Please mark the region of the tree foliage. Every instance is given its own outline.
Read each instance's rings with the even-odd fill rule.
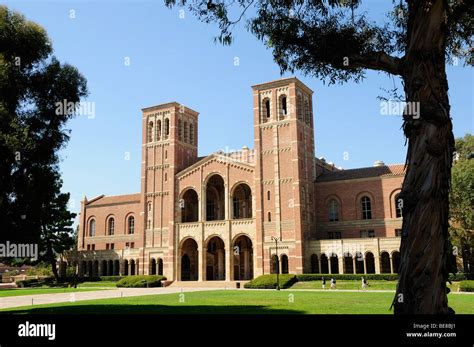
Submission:
[[[70,225],[74,216],[67,209],[68,195],[60,192],[62,183],[59,173],[59,161],[58,150],[64,147],[70,137],[65,125],[74,115],[74,111],[66,112],[57,112],[57,103],[65,101],[77,103],[87,95],[86,79],[73,66],[60,63],[54,56],[51,42],[45,30],[37,24],[27,20],[19,13],[11,11],[6,6],[0,6],[0,241],[8,241],[16,243],[38,243],[41,249],[48,257],[48,261],[52,261],[52,254],[60,251],[69,246]]]

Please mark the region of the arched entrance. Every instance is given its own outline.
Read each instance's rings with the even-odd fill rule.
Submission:
[[[107,273],[108,276],[112,276],[114,274],[113,271],[113,260],[109,260],[108,262]]]
[[[344,273],[347,274],[353,274],[354,272],[353,256],[349,253],[345,253],[344,256]]]
[[[123,275],[128,276],[129,274],[129,264],[128,260],[124,260],[123,263]]]
[[[331,274],[339,274],[339,267],[338,256],[334,253],[330,256]]]
[[[282,255],[281,256],[281,273],[284,274],[288,274],[289,272],[289,267],[288,256],[284,254]]]
[[[380,265],[381,273],[391,273],[391,270],[390,257],[388,253],[389,252],[382,252],[380,255]]]
[[[182,195],[182,204],[180,204],[181,214],[181,222],[184,223],[190,222],[194,222],[198,221],[198,214],[199,216],[198,209],[199,204],[198,201],[198,196],[197,192],[193,189],[189,189]]]
[[[400,261],[400,253],[398,251],[394,251],[392,254],[392,265],[393,271],[394,273],[398,273]]]
[[[210,281],[215,280],[225,280],[225,246],[223,241],[219,236],[215,236],[208,240],[206,247],[206,280]]]
[[[120,264],[119,260],[115,260],[114,263],[114,270],[113,275],[119,275],[120,273]]]
[[[316,254],[312,254],[310,259],[311,265],[311,273],[319,273],[319,265],[318,256]]]
[[[330,273],[329,272],[329,268],[328,259],[326,255],[325,254],[321,254],[321,273],[326,274]]]
[[[207,181],[206,190],[206,220],[209,221],[220,220],[224,220],[225,216],[225,212],[224,195],[225,195],[224,182],[223,178],[219,174],[215,174]]]
[[[241,235],[235,239],[232,249],[233,253],[233,262],[234,280],[249,280],[253,278],[253,247],[250,238],[244,235]]]
[[[234,189],[232,199],[232,208],[233,214],[232,212],[233,219],[237,219],[252,218],[252,193],[250,188],[246,183],[241,183]]]
[[[367,252],[365,256],[366,269],[366,273],[368,274],[372,274],[375,273],[375,265],[374,256],[372,252]]]
[[[198,246],[195,240],[191,238],[187,238],[182,244],[181,249],[181,281],[198,281]]]
[[[157,274],[162,276],[163,274],[163,260],[160,258],[159,258],[157,263],[158,269],[157,268],[158,273]]]
[[[271,257],[270,264],[270,272],[271,274],[275,274],[277,273],[279,268],[279,264],[278,257],[276,255],[272,255]]]
[[[156,261],[153,257],[150,262],[150,274],[152,275],[156,275]]]
[[[364,258],[362,253],[361,252],[357,252],[356,255],[356,274],[364,274]]]
[[[102,276],[106,276],[107,274],[107,262],[106,260],[102,260],[101,264],[101,268],[100,275]]]
[[[130,275],[134,275],[136,274],[135,269],[135,260],[131,259],[133,260],[130,260]]]

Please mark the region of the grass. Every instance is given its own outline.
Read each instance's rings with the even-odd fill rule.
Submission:
[[[395,291],[397,282],[395,281],[383,281],[385,280],[377,281],[368,281],[369,287],[368,285],[367,291],[374,290],[391,290]],[[349,281],[339,280],[336,283],[336,288],[339,289],[358,290],[362,290],[360,281],[348,280]],[[290,289],[322,289],[322,285],[321,281],[306,281],[304,282],[298,282],[293,285]],[[457,292],[459,289],[459,282],[452,282],[451,286],[448,282],[448,286],[452,292]],[[330,282],[328,279],[326,282],[326,290],[330,290]]]
[[[79,284],[78,287],[81,288],[90,288],[105,287],[109,287],[116,288],[117,281],[95,281],[93,282],[84,282]]]
[[[0,297],[23,296],[27,295],[48,294],[62,293],[79,292],[90,291],[103,290],[96,288],[62,288],[40,287],[36,287],[34,288],[0,289]]]
[[[194,292],[184,293],[184,303],[180,293],[84,301],[6,309],[0,311],[24,314],[53,314],[57,313],[80,314],[94,313],[131,314],[262,314],[390,314],[394,312],[389,310],[393,297],[393,293],[375,292],[357,292],[329,291],[325,292],[305,291],[294,291],[289,290],[280,291],[266,290],[227,290]],[[458,314],[474,314],[474,295],[451,295],[449,297],[449,304]]]

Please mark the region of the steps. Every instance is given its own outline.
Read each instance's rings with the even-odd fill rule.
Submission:
[[[237,287],[237,283],[240,283],[240,288],[244,288],[243,287],[245,283],[250,282],[246,280],[247,281],[175,281],[168,287],[177,288],[203,288],[236,289]]]

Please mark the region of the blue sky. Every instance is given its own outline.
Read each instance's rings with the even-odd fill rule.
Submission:
[[[71,134],[70,142],[62,152],[61,168],[64,182],[63,190],[71,193],[73,211],[78,212],[83,195],[89,198],[102,194],[111,195],[140,192],[141,108],[171,101],[177,101],[199,112],[199,155],[205,155],[220,149],[238,149],[245,145],[253,148],[252,100],[251,85],[281,78],[279,70],[268,50],[242,27],[236,31],[236,41],[231,47],[225,47],[214,43],[213,38],[217,33],[217,26],[200,23],[188,11],[184,12],[185,19],[180,18],[179,8],[167,9],[161,0],[147,1],[27,1],[18,0],[1,2],[45,27],[52,40],[56,56],[62,61],[76,66],[87,79],[90,94],[86,101],[95,103],[95,117],[78,116],[68,124]],[[367,78],[362,84],[324,85],[321,81],[295,74],[314,91],[314,116],[316,155],[345,168],[371,166],[375,160],[382,160],[386,163],[404,163],[406,151],[405,142],[401,128],[401,117],[381,115],[378,95],[385,95],[381,88],[390,89],[397,81],[383,73],[367,72]],[[474,132],[473,70],[459,65],[448,68],[450,104],[456,138]],[[366,5],[372,18],[381,20],[389,1],[372,0]],[[348,160],[344,160],[344,152],[348,152]],[[238,67],[234,64],[236,56],[239,61]],[[124,64],[128,56],[130,65]]]

